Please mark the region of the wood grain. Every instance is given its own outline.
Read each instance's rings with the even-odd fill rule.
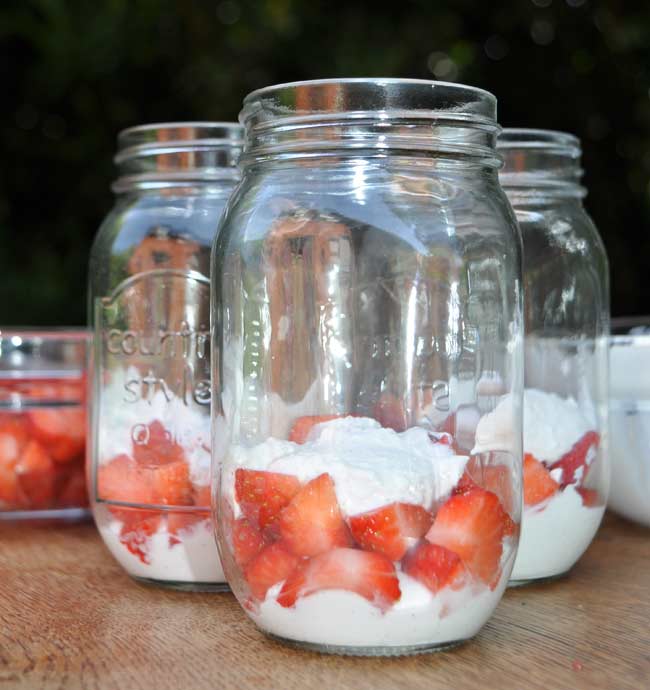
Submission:
[[[0,689],[125,690],[307,689],[376,690],[387,688],[476,690],[494,688],[500,690],[650,690],[650,531],[609,515],[592,548],[566,580],[507,592],[491,621],[475,640],[453,651],[395,659],[340,658],[290,649],[266,638],[249,622],[230,594],[196,594],[153,589],[132,582],[108,554],[92,526],[42,527],[0,523]]]

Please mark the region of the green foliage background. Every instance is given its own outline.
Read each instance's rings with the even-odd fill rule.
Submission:
[[[5,95],[2,110],[0,184],[0,324],[71,324],[84,322],[87,253],[98,224],[112,204],[110,189],[115,136],[121,128],[139,123],[177,119],[235,119],[242,97],[252,89],[274,82],[333,76],[399,76],[453,80],[481,86],[498,94],[501,123],[506,126],[532,126],[572,131],[583,139],[589,209],[607,244],[612,270],[614,314],[650,313],[645,277],[650,248],[650,4],[616,0],[404,0],[387,4],[333,0],[67,0],[5,0],[0,6],[0,74]]]

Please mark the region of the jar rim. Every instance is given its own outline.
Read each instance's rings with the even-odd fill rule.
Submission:
[[[553,152],[573,157],[580,157],[581,151],[580,138],[570,133],[557,130],[550,130],[534,128],[512,128],[506,127],[501,130],[497,140],[497,149],[501,150],[520,149],[535,150]]]

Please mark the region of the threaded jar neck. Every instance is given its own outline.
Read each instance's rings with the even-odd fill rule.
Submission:
[[[498,138],[497,147],[504,160],[504,165],[499,176],[501,185],[509,196],[524,199],[548,197],[564,197],[583,198],[587,193],[580,183],[582,177],[580,140],[571,134],[547,130],[505,128]]]
[[[496,97],[480,89],[451,83],[398,79],[328,79],[276,85],[255,91],[245,97],[240,119],[246,130],[245,151],[242,158],[243,165],[269,158],[283,158],[318,156],[351,157],[377,157],[396,154],[433,156],[453,163],[473,163],[497,168],[501,162],[495,147],[499,127],[496,122]]]
[[[140,125],[121,131],[118,136],[118,151],[114,159],[119,175],[112,188],[117,193],[139,190],[195,186],[220,181],[237,181],[239,177],[237,166],[243,144],[243,128],[235,123],[209,122],[177,122]]]

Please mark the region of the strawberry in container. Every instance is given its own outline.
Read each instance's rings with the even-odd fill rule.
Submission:
[[[0,329],[0,519],[82,519],[89,515],[85,472],[86,398],[85,368],[88,333],[81,329]]]

